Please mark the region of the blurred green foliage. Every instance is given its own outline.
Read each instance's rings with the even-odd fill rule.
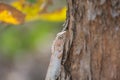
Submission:
[[[38,1],[37,0],[26,0],[30,3],[34,3]]]
[[[66,6],[65,0],[2,0],[1,7],[0,8],[2,8],[0,12],[0,70],[2,74],[0,76],[0,80],[21,80],[25,79],[32,80],[44,80],[46,73],[48,65],[50,58],[51,53],[50,49],[54,39],[57,33],[61,31],[63,22],[65,21],[66,15],[66,9],[65,4]],[[19,10],[21,12],[17,13],[15,12]],[[23,15],[23,17],[22,18],[19,14]],[[11,24],[15,24],[16,25],[11,25]],[[22,24],[22,25],[19,24],[23,23]],[[25,13],[25,18],[24,16]],[[20,18],[20,22],[19,20]]]
[[[5,26],[1,24],[0,25],[0,53],[1,53],[7,56],[14,57],[14,55],[20,54],[25,51],[32,51],[36,48],[37,44],[42,44],[42,43],[46,38],[47,40],[48,35],[52,34],[53,36],[53,33],[57,33],[59,29],[63,27],[61,26],[63,22],[53,22],[43,21],[37,20],[39,21],[35,21],[27,23],[26,24],[17,26],[18,25],[9,25]]]

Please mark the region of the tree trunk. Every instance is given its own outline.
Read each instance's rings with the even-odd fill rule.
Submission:
[[[120,80],[120,0],[67,0],[68,6],[67,17],[64,30],[61,32],[65,31],[65,37],[63,35],[58,39],[55,40],[53,54],[52,53],[53,57],[52,56],[46,79],[47,80]],[[57,54],[58,60],[58,62],[53,62],[56,61],[55,56],[55,54],[56,54]],[[55,65],[60,66],[53,71]],[[62,46],[64,46],[61,48],[56,48]],[[59,41],[61,37],[62,41]],[[50,74],[55,74],[51,76]],[[56,64],[60,63],[59,64],[59,65]],[[63,40],[64,37],[65,39]]]

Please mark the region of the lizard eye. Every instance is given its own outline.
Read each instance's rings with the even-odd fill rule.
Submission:
[[[59,36],[59,39],[63,39],[63,36]]]

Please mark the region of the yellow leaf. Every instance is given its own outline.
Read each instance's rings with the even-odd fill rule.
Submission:
[[[66,7],[63,8],[59,10],[55,10],[54,12],[48,13],[44,13],[39,15],[40,19],[44,20],[53,21],[64,21],[66,17]]]
[[[16,1],[11,4],[11,5],[15,7],[22,12],[26,14],[25,21],[30,21],[36,19],[37,14],[38,16],[39,11],[43,10],[42,9],[41,10],[40,5],[42,5],[41,1],[39,4],[32,4],[34,5],[25,4],[23,7],[23,3],[22,5],[19,1]]]
[[[8,23],[16,24],[20,24],[19,23],[11,14],[11,13],[6,10],[5,10],[1,12],[0,15],[0,21]]]
[[[66,7],[64,7],[58,10],[58,9],[52,12],[46,12],[48,11],[44,12],[43,13],[44,9],[43,11],[44,7],[43,6],[46,2],[46,0],[38,0],[38,2],[34,4],[30,5],[26,4],[25,3],[23,7],[23,4],[22,4],[18,1],[13,2],[11,5],[15,7],[22,12],[26,14],[25,21],[37,20],[38,19],[42,20],[55,21],[64,21],[66,17]]]
[[[4,3],[0,3],[0,21],[3,22],[11,24],[22,24],[24,21],[25,15],[19,11],[15,8],[9,5]]]

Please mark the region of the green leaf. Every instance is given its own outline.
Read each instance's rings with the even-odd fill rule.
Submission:
[[[36,3],[38,1],[36,0],[27,0],[27,2],[32,3]]]

